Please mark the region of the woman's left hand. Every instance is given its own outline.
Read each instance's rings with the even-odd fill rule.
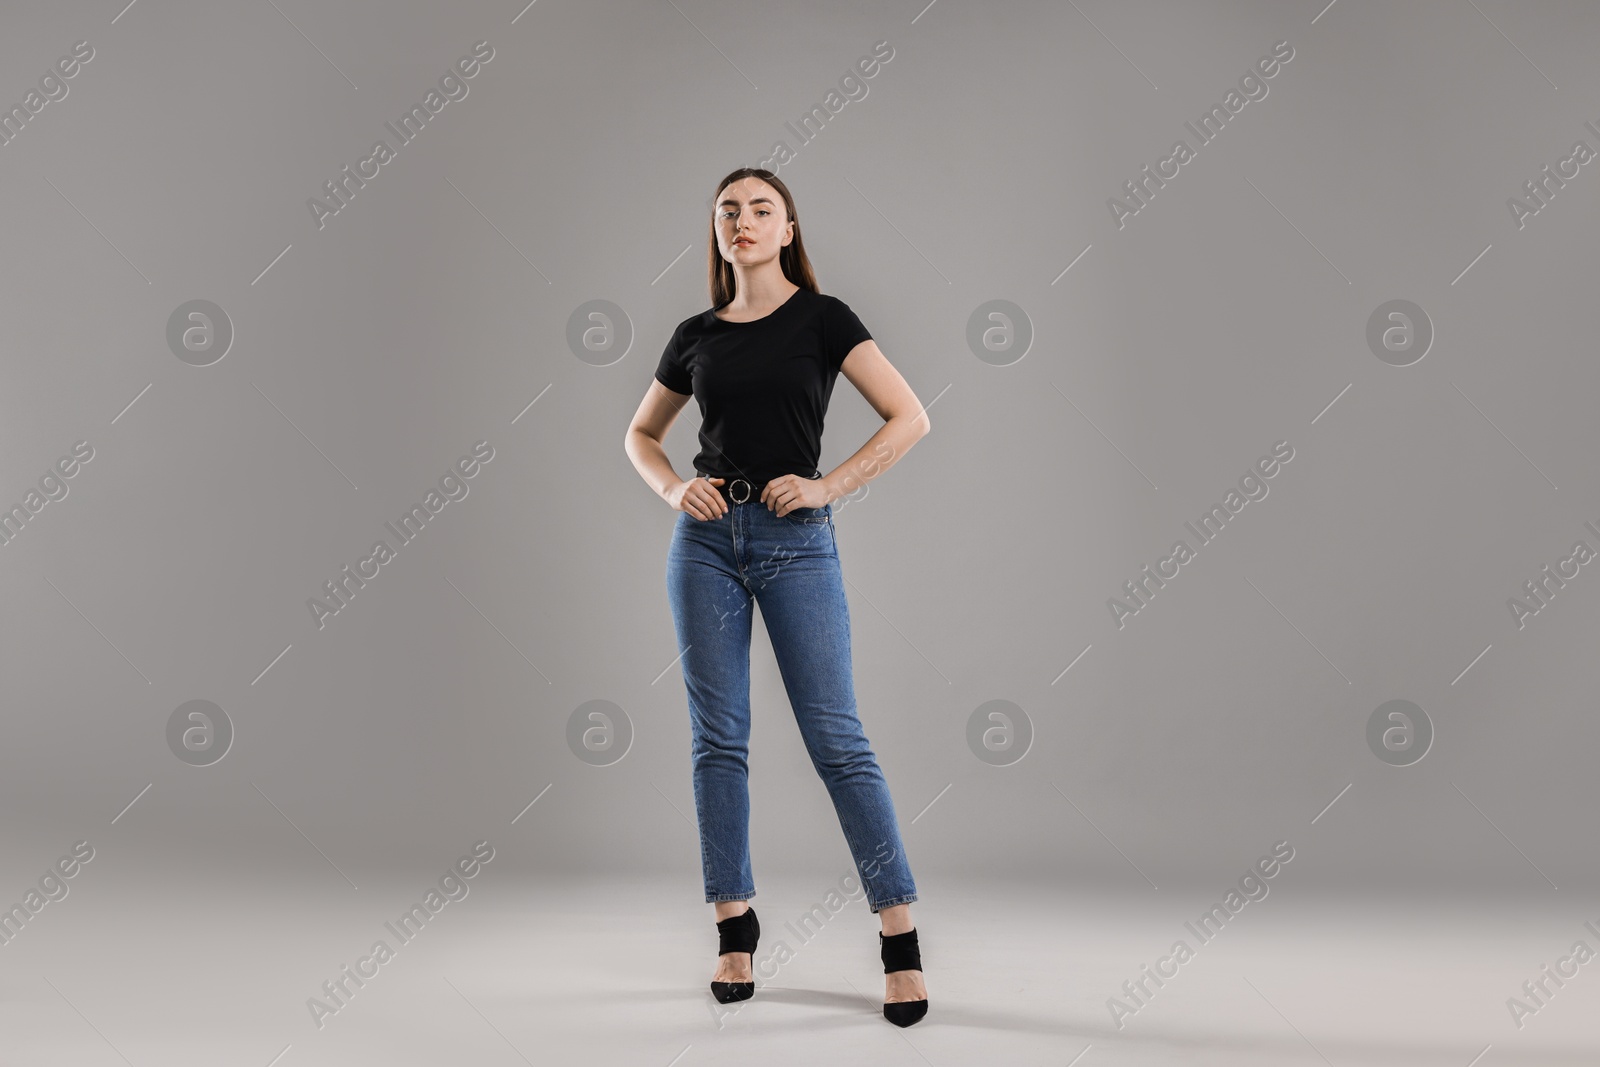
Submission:
[[[759,500],[777,515],[782,516],[797,508],[820,508],[829,502],[829,492],[825,479],[819,478],[813,479],[791,474],[777,477],[766,483]]]

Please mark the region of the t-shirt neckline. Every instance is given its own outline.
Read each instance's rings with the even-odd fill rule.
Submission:
[[[754,325],[771,319],[787,308],[804,290],[803,286],[798,288],[783,302],[767,314],[751,320],[737,321],[723,320],[715,314],[716,309],[711,309],[706,312],[713,322],[724,326],[745,326]]]

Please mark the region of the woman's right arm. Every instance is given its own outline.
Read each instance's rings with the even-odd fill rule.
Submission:
[[[722,496],[712,485],[723,479],[707,480],[699,477],[686,481],[677,476],[665,452],[663,442],[667,432],[691,396],[669,390],[657,380],[653,379],[625,434],[624,449],[635,468],[651,488],[674,509],[688,512],[697,519],[704,520],[721,516],[727,508]]]

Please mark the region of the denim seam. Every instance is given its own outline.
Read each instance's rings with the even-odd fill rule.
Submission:
[[[886,907],[891,907],[916,902],[919,898],[915,892],[898,897],[878,902],[869,909],[875,913]]]

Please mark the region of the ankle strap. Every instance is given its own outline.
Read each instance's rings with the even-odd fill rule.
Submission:
[[[886,974],[897,971],[922,969],[916,929],[899,934],[886,936],[880,931],[880,953]]]
[[[743,914],[716,922],[719,938],[719,955],[731,952],[741,952],[754,953],[759,936],[759,926],[753,908],[748,908]]]

